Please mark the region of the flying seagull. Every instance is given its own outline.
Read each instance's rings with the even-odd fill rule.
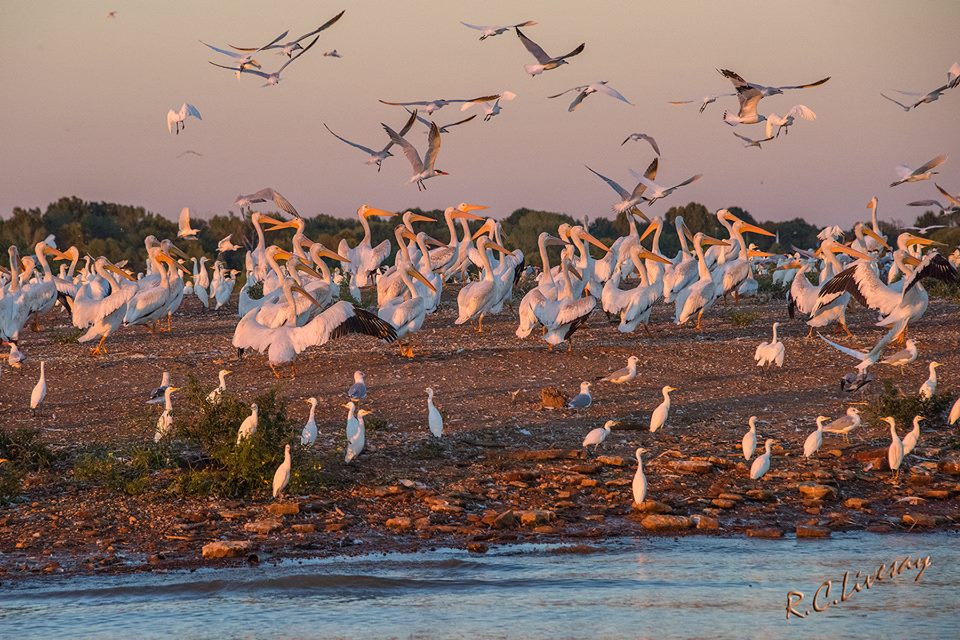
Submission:
[[[438,126],[440,133],[449,133],[449,128],[460,125],[475,119],[478,116],[475,114],[460,121]],[[433,123],[420,115],[416,115],[416,111],[407,108],[407,113],[414,114],[417,122],[418,122],[426,126],[426,132],[428,135]],[[402,130],[400,133],[401,137],[406,133]]]
[[[308,45],[285,62],[276,72],[270,73],[266,73],[257,69],[239,67],[235,68],[217,64],[212,62],[210,64],[218,67],[232,70],[238,74],[247,73],[261,77],[267,81],[261,87],[273,86],[277,85],[281,80],[280,76],[284,69],[304,54],[315,45],[320,36],[316,36]]]
[[[698,99],[667,101],[672,105],[677,106],[700,102],[699,113],[703,113],[707,106],[711,104],[721,97],[732,97],[738,94],[735,93],[722,93],[724,94],[708,95]]]
[[[441,135],[436,123],[432,124],[428,139],[427,149],[423,160],[412,145],[386,124],[381,123],[383,127],[393,142],[401,147],[411,166],[413,173],[409,181],[411,183],[416,182],[419,190],[425,190],[424,180],[440,175],[450,175],[446,172],[433,168],[439,152],[441,144]]]
[[[245,206],[249,208],[252,203],[261,203],[271,201],[280,209],[298,218],[302,217],[291,203],[281,194],[272,188],[267,187],[249,195],[238,195],[234,204],[242,209]]]
[[[766,129],[765,134],[767,138],[773,136],[773,127],[777,127],[776,137],[779,137],[781,131],[785,129],[788,134],[790,125],[791,127],[797,118],[811,121],[816,119],[816,114],[808,107],[799,103],[793,107],[782,117],[774,112],[769,114],[766,118]]]
[[[687,179],[680,183],[670,187],[664,187],[653,182],[652,178],[637,174],[631,170],[634,176],[652,192],[643,196],[643,199],[652,204],[658,200],[666,197],[670,195],[679,188],[686,186],[700,179],[703,174],[697,174]]]
[[[489,37],[494,37],[514,28],[532,26],[537,25],[537,22],[530,20],[518,24],[501,26],[479,25],[474,25],[461,21],[461,24],[469,28],[483,32],[478,40],[484,40]]]
[[[183,207],[179,215],[177,238],[197,239],[199,231],[190,227],[190,211],[188,207]]]
[[[188,149],[178,154],[177,158],[180,158],[186,155],[192,155],[196,156],[201,157],[204,155],[200,153],[190,149]]]
[[[326,57],[342,58],[342,55],[335,49],[327,51],[326,51],[322,54]]]
[[[366,162],[367,165],[376,165],[380,173],[382,162],[387,158],[393,155],[389,150],[394,145],[393,141],[388,142],[381,150],[377,151],[346,139],[333,132],[324,122],[324,127],[335,137],[345,143],[364,152],[368,155]],[[408,132],[418,117],[416,110],[409,111],[410,117],[402,128],[399,135],[402,137]]]
[[[935,186],[940,193],[946,197],[948,201],[952,204],[954,208],[960,208],[960,194],[954,195],[947,191],[939,185],[935,183]]]
[[[249,68],[261,68],[260,63],[253,58],[255,54],[277,43],[287,35],[289,31],[285,31],[268,44],[251,52],[241,54],[234,51],[225,50],[201,41],[200,42],[209,48],[219,53],[233,58],[238,66],[235,70],[238,78],[241,72]]]
[[[483,99],[478,99],[466,102],[461,107],[462,112],[476,105],[484,105],[484,121],[488,121],[501,113],[502,109],[500,105],[500,99],[510,101],[516,98],[516,94],[511,91],[503,91],[499,96],[490,96]]]
[[[725,77],[734,81],[735,88],[738,82],[742,82],[748,86],[759,91],[762,97],[768,97],[781,94],[785,91],[790,90],[796,90],[810,88],[822,85],[831,79],[831,77],[826,77],[814,82],[798,85],[772,86],[766,86],[754,83],[748,83],[738,74],[732,71],[724,69],[719,72]]]
[[[318,34],[333,25],[345,14],[345,9],[316,29],[303,35],[296,39],[282,44],[275,42],[260,49],[237,47],[233,45],[228,45],[232,48],[238,51],[244,51],[248,52],[272,49],[280,49],[280,54],[285,55],[290,59],[297,50],[303,50],[303,47],[299,43],[307,38]]]
[[[754,140],[746,136],[741,135],[735,132],[732,132],[734,136],[746,143],[743,145],[745,148],[754,147],[762,149],[762,143],[770,141],[774,139],[773,137],[768,135],[768,137],[761,139]]]
[[[629,141],[640,141],[642,140],[648,142],[657,155],[661,153],[657,143],[653,137],[644,133],[632,133],[621,143],[621,147]]]
[[[629,192],[617,182],[595,171],[590,167],[585,165],[587,169],[603,180],[621,197],[621,201],[612,206],[613,211],[619,213],[628,211],[637,207],[643,200],[643,195],[648,186],[642,181],[638,182],[631,193]],[[644,177],[650,180],[656,179],[659,159],[655,157],[644,173]]]
[[[828,81],[830,76],[809,84],[781,86],[777,87],[767,86],[747,82],[737,73],[723,68],[719,73],[731,81],[736,90],[740,105],[739,113],[735,116],[724,112],[724,121],[733,126],[740,124],[755,124],[766,120],[765,116],[757,114],[758,103],[762,98],[780,94],[787,90],[803,89],[822,85]]]
[[[463,103],[484,102],[497,99],[500,95],[491,95],[468,99],[441,99],[417,101],[399,102],[379,100],[381,103],[393,106],[413,107],[417,107],[419,111],[423,112],[429,115],[449,104],[456,103]]]
[[[186,118],[191,116],[196,118],[202,120],[199,110],[193,105],[189,103],[183,103],[178,111],[168,110],[167,119],[168,132],[174,132],[174,125],[176,130],[177,135],[181,129],[185,129],[185,122]]]
[[[932,170],[942,164],[947,160],[948,155],[941,155],[934,158],[915,170],[903,164],[895,168],[900,179],[890,184],[890,188],[908,182],[915,182],[929,179],[934,175],[940,173]]]
[[[942,212],[957,210],[957,206],[946,206],[938,200],[932,199],[928,199],[926,200],[920,200],[907,203],[908,206],[923,207],[933,207],[937,208]],[[937,228],[947,226],[945,225],[933,225]],[[909,229],[912,227],[904,227],[904,229]],[[924,228],[930,228],[929,226]]]
[[[536,76],[545,71],[552,70],[563,64],[568,64],[566,59],[580,54],[584,49],[586,43],[582,43],[572,51],[562,56],[554,57],[549,56],[542,48],[522,33],[519,28],[515,28],[516,33],[527,50],[537,60],[537,64],[528,64],[524,65],[525,71],[532,76]]]
[[[577,109],[585,98],[592,94],[600,92],[624,102],[629,105],[634,106],[631,102],[620,93],[608,85],[608,81],[604,80],[585,85],[575,87],[554,95],[546,96],[550,99],[559,97],[573,91],[579,92],[568,108],[568,112],[572,112]]]

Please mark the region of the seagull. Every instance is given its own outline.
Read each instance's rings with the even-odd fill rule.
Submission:
[[[671,405],[669,393],[678,390],[670,386],[664,386],[662,389],[663,400],[654,411],[651,416],[650,423],[650,432],[654,433],[665,425],[669,417],[669,413]]]
[[[282,493],[289,482],[291,475],[291,466],[290,445],[286,444],[284,450],[284,460],[277,469],[274,476],[272,486],[272,498],[282,497]]]
[[[582,445],[585,449],[590,446],[594,446],[594,453],[595,453],[600,444],[608,437],[611,431],[612,427],[618,424],[618,422],[608,419],[602,427],[596,428],[590,431],[585,438]]]
[[[936,102],[950,87],[948,83],[929,92],[919,92],[897,91],[897,93],[914,98],[920,98],[912,104],[904,104],[882,93],[880,95],[890,101],[898,105],[906,112],[916,108],[922,104]]]
[[[524,65],[524,70],[529,74],[534,77],[546,71],[554,69],[564,64],[568,64],[566,59],[580,54],[584,49],[586,43],[582,43],[572,51],[562,56],[554,57],[549,56],[542,48],[522,33],[519,28],[515,28],[516,33],[526,49],[537,60],[537,64],[528,64]]]
[[[749,461],[755,453],[757,440],[756,429],[757,420],[756,416],[751,416],[748,421],[749,429],[747,433],[743,436],[741,443],[742,452],[745,460]]]
[[[441,414],[433,402],[434,395],[434,391],[431,387],[427,387],[426,391],[428,397],[427,401],[428,413],[428,426],[431,434],[437,438],[441,438],[443,433],[443,419]]]
[[[224,55],[234,58],[238,66],[234,70],[238,78],[243,71],[252,68],[261,68],[261,65],[252,57],[257,53],[277,43],[287,35],[289,31],[285,31],[268,44],[254,51],[241,54],[233,51],[222,49],[201,41],[200,42],[209,48]]]
[[[327,57],[342,58],[342,54],[341,54],[335,49],[327,51],[323,52],[323,56]]]
[[[642,140],[648,142],[658,157],[660,154],[660,150],[657,143],[653,137],[644,133],[632,133],[621,143],[621,147],[629,141],[640,141]]]
[[[829,418],[821,415],[816,418],[817,429],[810,434],[806,439],[804,443],[803,454],[805,458],[809,458],[820,449],[822,442],[822,436],[825,422],[829,421]]]
[[[702,114],[707,106],[715,102],[719,97],[732,97],[738,94],[735,93],[722,93],[724,94],[710,95],[697,99],[683,100],[667,101],[672,105],[678,106],[683,105],[700,102],[701,104],[698,112]]]
[[[810,83],[798,85],[772,86],[766,86],[754,83],[749,83],[743,80],[743,78],[734,72],[729,70],[719,70],[722,75],[733,81],[735,86],[739,82],[759,91],[762,97],[768,97],[775,95],[782,94],[784,91],[810,88],[822,85],[831,79],[831,77],[826,77],[817,81]]]
[[[315,412],[318,400],[314,397],[309,397],[304,401],[311,406],[308,418],[301,432],[300,442],[302,446],[312,446],[316,440],[317,436],[317,428],[315,416]]]
[[[426,153],[422,160],[416,149],[405,139],[387,125],[382,123],[381,124],[393,142],[401,147],[411,166],[413,173],[407,183],[417,183],[418,191],[426,189],[424,181],[433,177],[441,175],[449,175],[447,172],[433,168],[440,150],[441,140],[439,129],[434,122],[431,126]]]
[[[775,440],[767,439],[765,443],[765,453],[757,457],[751,466],[750,473],[751,480],[759,480],[766,474],[770,467],[771,453],[772,455],[771,447]]]
[[[717,70],[725,77],[731,81],[735,87],[740,104],[739,112],[735,116],[724,111],[723,120],[732,127],[738,124],[754,124],[764,121],[766,117],[757,113],[757,109],[759,102],[762,98],[783,93],[784,90],[802,89],[821,85],[828,81],[830,77],[809,84],[775,87],[771,87],[747,82],[739,75],[731,70]]]
[[[869,352],[862,352],[837,344],[818,333],[819,337],[831,346],[839,351],[859,360],[856,370],[856,374],[851,373],[844,376],[841,380],[841,389],[848,392],[854,392],[875,379],[868,371],[869,367],[878,362],[884,350],[898,333],[902,331],[906,324],[903,320],[893,324],[887,334],[885,334]]]
[[[300,218],[301,216],[291,203],[281,194],[272,188],[267,187],[249,195],[238,195],[233,205],[240,207],[241,209],[245,206],[249,208],[252,203],[262,203],[272,201],[278,208],[295,217]]]
[[[643,196],[648,186],[642,181],[638,181],[632,192],[629,192],[618,183],[611,179],[595,171],[587,165],[585,165],[589,171],[600,178],[606,183],[621,197],[621,201],[612,206],[613,211],[619,213],[634,209],[639,212],[636,208],[643,200]],[[658,169],[658,158],[654,158],[644,173],[645,178],[652,180],[656,177]]]
[[[861,420],[859,410],[855,407],[849,407],[846,412],[846,415],[842,416],[831,422],[823,428],[823,432],[843,436],[848,442],[848,437],[851,432],[861,425]]]
[[[460,23],[466,27],[483,32],[479,39],[480,41],[502,34],[512,29],[520,27],[534,26],[539,23],[529,20],[524,22],[516,24],[500,26],[482,25],[474,25],[461,21]]]
[[[580,392],[568,401],[567,406],[568,408],[581,409],[591,406],[592,402],[592,397],[590,391],[592,384],[589,382],[583,381],[580,386]]]
[[[364,374],[360,370],[354,372],[354,384],[347,390],[347,395],[350,400],[358,403],[366,398],[367,390]]]
[[[488,121],[492,118],[500,114],[502,110],[500,103],[500,99],[511,101],[516,98],[516,94],[511,91],[504,91],[497,96],[490,96],[465,102],[461,107],[461,112],[475,105],[484,105],[484,121]]]
[[[577,96],[570,104],[568,108],[568,112],[572,112],[576,110],[586,97],[595,93],[603,93],[609,96],[617,99],[629,105],[634,106],[629,100],[616,90],[608,86],[608,81],[604,80],[591,83],[586,85],[582,85],[569,89],[557,94],[547,96],[548,99],[556,98],[573,91],[579,92]]]
[[[178,111],[168,110],[167,117],[167,122],[168,132],[174,132],[175,127],[177,136],[180,130],[185,129],[185,121],[187,117],[193,117],[202,120],[199,110],[193,105],[189,103],[183,103]]]
[[[249,67],[245,68],[241,67],[233,68],[211,62],[211,64],[215,66],[232,70],[238,74],[247,73],[258,76],[267,80],[261,87],[274,86],[278,85],[281,79],[281,74],[285,68],[304,54],[315,45],[320,36],[316,36],[309,44],[295,55],[286,61],[276,72],[268,73]]]
[[[237,245],[232,242],[232,234],[231,234],[218,241],[217,252],[221,254],[226,252],[238,250],[242,248],[241,246]]]
[[[601,378],[601,380],[618,384],[629,382],[636,378],[637,374],[637,364],[640,358],[632,355],[628,357],[626,367],[618,370],[606,376]]]
[[[960,209],[960,194],[954,195],[944,189],[939,185],[935,182],[935,186],[940,193],[945,196],[954,209]]]
[[[189,149],[184,151],[177,155],[177,158],[180,158],[186,155],[193,155],[199,157],[203,157],[203,154],[193,150]]]
[[[793,107],[782,117],[775,112],[768,115],[766,119],[766,125],[765,134],[768,139],[773,135],[773,127],[778,127],[776,135],[778,138],[782,130],[789,134],[789,127],[792,126],[797,118],[811,121],[816,119],[816,114],[807,106],[799,104]]]
[[[762,149],[762,143],[769,142],[775,138],[771,136],[766,137],[766,138],[754,140],[746,136],[741,135],[735,132],[732,132],[734,136],[746,143],[743,145],[745,148],[754,147]]]
[[[190,227],[190,211],[188,207],[185,207],[180,211],[178,225],[179,227],[177,235],[178,238],[196,239],[199,231]]]
[[[478,116],[475,114],[462,120],[444,125],[438,125],[438,128],[441,134],[448,133],[450,128],[460,125],[475,119]],[[411,111],[408,107],[407,112],[415,115],[416,121],[426,126],[426,134],[428,134],[432,125],[432,122],[421,116],[417,115],[415,110]],[[401,137],[403,136],[403,132],[401,130]]]
[[[703,174],[697,174],[689,178],[678,184],[668,187],[664,187],[653,182],[651,178],[634,173],[633,175],[653,193],[646,192],[641,198],[651,204],[670,195],[679,188],[686,186],[695,182],[701,178]]]
[[[900,179],[890,184],[891,188],[907,182],[915,182],[929,179],[940,172],[931,171],[942,164],[947,160],[948,156],[945,154],[936,157],[916,169],[912,169],[904,165],[900,165],[895,169]]]
[[[150,397],[147,402],[149,404],[157,404],[164,401],[164,393],[170,385],[170,376],[168,371],[163,371],[160,386],[152,390]]]
[[[484,102],[497,99],[500,95],[489,95],[470,99],[442,99],[400,102],[380,100],[378,101],[384,104],[393,106],[414,107],[418,107],[417,111],[422,111],[428,115],[432,115],[436,111],[450,104],[457,103],[465,103]]]
[[[933,207],[937,208],[942,212],[951,212],[957,210],[957,207],[951,206],[946,206],[938,200],[931,199],[908,202],[907,206],[926,207]],[[946,227],[948,225],[932,225],[925,227],[918,227],[914,226],[902,227],[905,229],[915,230],[923,234],[927,230]]]
[[[925,234],[933,230],[943,228],[945,228],[949,225],[930,225],[926,226],[905,226],[901,228],[904,230],[909,230],[918,232],[920,234]],[[915,206],[918,203],[908,203]]]
[[[280,55],[286,55],[289,59],[296,51],[305,49],[300,44],[301,41],[307,38],[318,34],[333,25],[345,14],[345,9],[313,31],[305,34],[294,40],[281,44],[276,42],[266,46],[261,49],[237,47],[229,44],[230,47],[238,51],[254,52],[262,50],[275,49],[280,48]]]
[[[346,139],[333,132],[324,122],[324,127],[336,138],[345,143],[364,152],[368,155],[366,162],[367,165],[376,165],[380,173],[382,163],[385,159],[393,156],[389,149],[395,144],[392,140],[385,145],[381,150],[377,151]],[[409,131],[413,124],[418,118],[416,110],[409,111],[410,117],[401,129],[399,134],[402,138]]]

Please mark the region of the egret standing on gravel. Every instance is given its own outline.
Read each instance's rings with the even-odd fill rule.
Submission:
[[[426,390],[427,394],[428,422],[429,429],[433,436],[437,438],[441,438],[443,433],[443,418],[433,401],[434,395],[434,390],[429,387]]]
[[[632,381],[637,375],[637,365],[639,358],[632,355],[627,358],[627,366],[612,373],[602,378],[603,381],[611,382],[615,384],[621,384]]]
[[[757,420],[756,416],[751,416],[748,421],[749,426],[749,430],[743,437],[741,443],[744,459],[748,461],[752,458],[755,452],[757,441],[756,426]]]
[[[922,416],[918,415],[913,418],[913,429],[909,433],[905,435],[902,441],[903,451],[903,456],[906,457],[917,445],[920,435],[920,422],[926,419]]]
[[[934,361],[929,364],[929,376],[928,378],[919,389],[919,394],[922,399],[930,400],[936,393],[937,379],[936,368],[942,365],[941,363]]]
[[[581,409],[591,406],[592,402],[592,397],[590,391],[592,384],[585,381],[580,384],[580,392],[568,401],[567,406],[568,408]]]
[[[45,374],[45,361],[40,361],[41,368],[39,380],[34,387],[31,394],[31,398],[30,407],[33,414],[36,414],[46,395],[47,389]]]
[[[178,388],[169,386],[165,388],[163,396],[164,397],[165,407],[157,422],[154,441],[158,442],[162,439],[169,433],[173,426],[172,417],[172,393],[178,390]]]
[[[895,478],[899,478],[899,469],[902,463],[904,455],[904,449],[903,444],[897,434],[895,419],[889,416],[882,419],[890,425],[891,442],[888,448],[888,464],[890,468],[895,474]]]
[[[646,452],[644,448],[637,448],[635,453],[638,465],[632,484],[632,487],[634,503],[638,505],[643,503],[646,495],[647,483],[643,468],[641,454]]]
[[[315,412],[318,400],[314,397],[310,397],[304,401],[311,406],[308,418],[302,430],[301,435],[300,442],[302,446],[312,446],[316,440],[317,436],[317,427],[315,417]]]
[[[238,431],[236,444],[239,445],[243,439],[252,437],[256,432],[258,425],[258,405],[254,402],[251,406],[251,415],[246,418],[242,423]]]
[[[595,453],[600,444],[608,437],[613,426],[619,423],[609,419],[603,426],[592,430],[588,433],[583,442],[583,446],[586,450],[590,446],[594,446],[594,453]]]
[[[653,433],[665,426],[668,419],[671,403],[669,393],[678,390],[670,386],[664,386],[662,389],[663,402],[652,412],[650,423],[650,432]]]
[[[762,342],[757,348],[755,352],[755,359],[757,362],[757,366],[762,366],[772,367],[775,363],[778,368],[782,366],[784,360],[785,350],[783,343],[777,337],[778,322],[774,322],[772,328],[772,338],[770,342]]]
[[[286,443],[284,451],[284,460],[277,469],[273,478],[272,493],[273,498],[280,496],[289,482],[291,474],[291,466],[290,445]]]
[[[772,454],[771,448],[774,441],[771,439],[767,439],[765,445],[765,453],[757,457],[752,464],[750,471],[750,476],[751,480],[758,480],[766,474],[770,467],[771,456]]]
[[[822,437],[824,425],[825,422],[829,421],[829,418],[824,416],[818,416],[816,419],[817,429],[810,434],[806,439],[804,443],[804,457],[809,458],[820,449],[822,442]]]

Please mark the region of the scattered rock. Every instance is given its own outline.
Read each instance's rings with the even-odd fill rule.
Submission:
[[[266,511],[272,515],[277,516],[295,515],[300,512],[299,505],[297,502],[274,502],[266,506]]]
[[[746,492],[747,497],[760,502],[771,502],[776,500],[777,498],[776,494],[772,491],[764,489],[751,489]]]
[[[478,542],[469,542],[467,545],[467,550],[471,553],[482,554],[487,553],[489,549],[488,545],[482,542]]]
[[[283,525],[281,521],[276,519],[262,519],[245,523],[243,529],[246,531],[263,535],[267,535],[282,528]]]
[[[645,529],[653,531],[680,530],[690,528],[692,524],[691,519],[685,516],[655,514],[646,516],[641,520],[641,524]]]
[[[254,547],[252,541],[216,541],[204,545],[202,549],[202,557],[206,559],[215,559],[241,557],[246,556]]]
[[[507,458],[523,461],[544,461],[566,459],[581,459],[585,458],[585,451],[580,449],[550,449],[546,450],[529,450],[509,451],[499,454]]]
[[[299,523],[297,524],[293,524],[291,528],[296,532],[301,534],[314,533],[316,530],[316,525],[309,523]]]
[[[672,508],[667,504],[653,500],[648,499],[639,504],[633,502],[633,508],[643,513],[652,514],[668,514],[672,512]]]
[[[831,532],[829,528],[815,525],[805,525],[801,524],[796,526],[796,534],[797,538],[826,538],[831,536]]]
[[[950,455],[941,460],[939,464],[939,470],[944,473],[955,476],[960,476],[960,456]]]
[[[392,517],[385,522],[386,526],[392,529],[400,531],[406,531],[413,528],[413,520],[409,517],[402,516],[398,517]]]
[[[781,529],[774,527],[759,527],[757,528],[751,528],[746,530],[746,535],[750,537],[770,539],[777,539],[783,537],[783,532]]]
[[[555,519],[555,515],[553,511],[547,510],[533,510],[521,512],[520,516],[521,524],[528,526],[545,524],[551,522]]]
[[[942,521],[942,517],[923,514],[913,514],[907,513],[902,516],[902,522],[912,528],[915,527],[935,527]]]
[[[949,491],[945,490],[929,489],[920,494],[924,499],[940,500],[947,499],[951,493]]]
[[[828,496],[832,498],[836,496],[837,491],[834,487],[813,482],[803,482],[798,485],[799,492],[803,496],[810,499],[821,500]]]
[[[618,467],[624,467],[627,463],[623,457],[619,456],[613,456],[601,455],[595,458],[597,463],[604,465]]]
[[[705,460],[676,460],[668,462],[668,466],[679,473],[692,474],[703,474],[708,473],[713,470],[713,465],[709,462]]]
[[[495,516],[492,525],[494,528],[501,529],[513,528],[517,525],[518,517],[516,513],[512,510],[507,510]]]
[[[844,501],[844,506],[851,509],[862,510],[867,508],[870,504],[868,500],[864,498],[852,497]]]
[[[712,504],[717,507],[723,509],[728,509],[733,508],[737,504],[735,501],[718,498],[711,500]]]
[[[691,521],[693,522],[698,530],[717,530],[721,527],[718,519],[710,516],[697,514],[690,516]]]

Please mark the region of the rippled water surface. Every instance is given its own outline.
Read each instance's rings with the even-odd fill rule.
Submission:
[[[960,638],[960,534],[942,533],[930,535],[846,535],[823,541],[705,538],[621,540],[605,544],[600,552],[587,554],[560,553],[556,547],[525,546],[498,548],[481,557],[457,550],[333,559],[259,567],[114,577],[39,578],[0,587],[0,638],[386,638],[842,638]],[[807,599],[795,608],[807,611],[816,588],[826,579],[835,581],[829,600],[837,598],[844,571],[875,572],[879,564],[907,556],[930,556],[932,563],[917,583],[915,570],[908,570],[823,612],[785,621],[787,591],[802,591]]]

